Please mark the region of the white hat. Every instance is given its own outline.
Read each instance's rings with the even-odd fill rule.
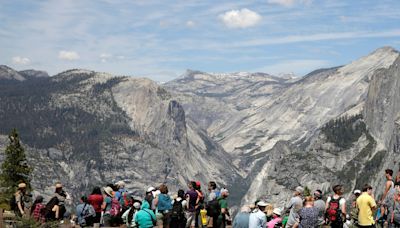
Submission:
[[[125,186],[125,182],[121,180],[121,181],[116,182],[115,185],[119,187],[120,188],[124,188]]]
[[[223,188],[220,190],[220,194],[227,193],[229,193],[229,190],[225,188]]]
[[[26,188],[26,184],[24,183],[19,183],[18,186],[19,190],[21,188]]]
[[[301,194],[303,194],[304,190],[304,188],[300,186],[299,186],[295,188],[295,191]]]
[[[274,208],[273,213],[277,215],[281,216],[282,211],[281,210],[280,208]]]
[[[361,191],[357,189],[356,190],[355,189],[353,193],[356,194],[361,194]]]
[[[154,187],[149,187],[147,190],[148,193],[156,190]]]
[[[268,205],[269,204],[264,201],[259,201],[257,204],[257,206],[261,206],[264,207]]]

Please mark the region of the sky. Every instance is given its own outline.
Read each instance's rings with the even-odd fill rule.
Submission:
[[[209,72],[263,72],[276,75],[291,73],[302,76],[316,69],[343,65],[369,54],[378,48],[388,45],[400,51],[400,0],[243,0],[239,1],[213,0],[83,0],[0,0],[0,65],[7,65],[17,70],[31,69],[44,70],[53,75],[72,68],[80,68],[120,75],[147,77],[160,82],[165,82],[181,76],[188,69]]]

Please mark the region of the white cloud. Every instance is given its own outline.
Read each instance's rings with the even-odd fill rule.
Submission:
[[[105,63],[106,62],[113,57],[112,56],[112,55],[108,53],[102,53],[102,55],[101,53],[99,57],[101,60],[101,62]]]
[[[16,56],[12,58],[12,62],[13,64],[22,65],[27,65],[31,63],[30,59],[25,57]]]
[[[287,60],[270,65],[264,67],[256,70],[269,73],[277,75],[280,74],[285,73],[289,73],[293,72],[297,75],[303,75],[312,71],[318,69],[331,66],[330,62],[325,60],[315,59],[302,59],[298,60],[294,59],[296,60]]]
[[[192,21],[190,20],[186,22],[186,26],[190,28],[194,27],[195,25],[196,24]]]
[[[64,50],[59,52],[59,59],[72,61],[74,60],[78,60],[80,57],[78,53],[74,51],[66,51]]]
[[[311,4],[313,0],[268,0],[267,2],[271,4],[277,4],[286,7],[291,7],[295,5],[296,4],[302,4],[309,5]]]
[[[232,28],[246,28],[251,27],[256,25],[260,22],[262,17],[257,13],[246,8],[244,8],[240,10],[234,10],[228,11],[223,14],[222,13],[219,17],[220,19],[227,27]]]

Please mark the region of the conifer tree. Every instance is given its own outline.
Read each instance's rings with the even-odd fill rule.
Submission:
[[[311,196],[311,190],[307,187],[309,186],[305,186],[304,189],[304,193],[302,194],[306,197],[307,196]]]
[[[32,171],[27,162],[24,149],[21,145],[18,133],[14,128],[8,137],[10,141],[9,145],[6,148],[4,155],[4,160],[1,166],[0,181],[1,200],[3,203],[7,200],[9,200],[16,189],[17,185],[22,182],[26,183],[28,189],[30,189],[30,175]]]

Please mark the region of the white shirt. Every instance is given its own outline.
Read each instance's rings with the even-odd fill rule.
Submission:
[[[250,213],[249,222],[249,228],[266,228],[267,222],[266,216],[264,212],[263,212],[258,209],[257,208],[254,212]]]

